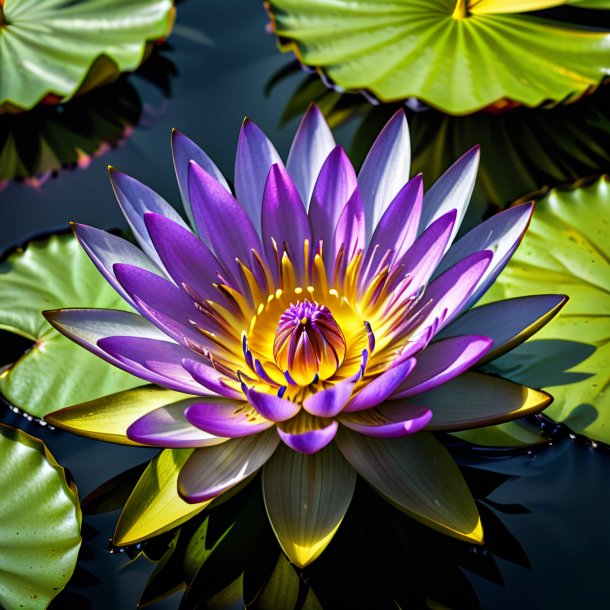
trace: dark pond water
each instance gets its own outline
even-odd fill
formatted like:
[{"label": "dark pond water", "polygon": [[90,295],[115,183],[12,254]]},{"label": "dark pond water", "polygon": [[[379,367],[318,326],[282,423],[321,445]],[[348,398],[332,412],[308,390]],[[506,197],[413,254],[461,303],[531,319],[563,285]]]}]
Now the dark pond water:
[{"label": "dark pond water", "polygon": [[[357,499],[327,553],[304,574],[324,608],[423,608],[427,597],[449,608],[469,610],[559,609],[608,608],[610,453],[560,429],[552,444],[530,452],[473,451],[456,443],[452,448],[476,495],[487,532],[487,544],[482,550],[442,537],[416,525],[375,499],[363,485],[358,488]],[[64,108],[37,110],[28,121],[0,118],[0,134],[12,129],[18,135],[23,159],[36,158],[36,129],[60,138],[64,168],[32,181],[8,182],[2,175],[0,248],[6,251],[40,233],[65,229],[71,219],[105,228],[126,228],[111,192],[105,168],[109,163],[135,176],[175,203],[178,199],[169,146],[171,128],[178,128],[203,146],[227,176],[231,176],[238,131],[245,114],[257,122],[272,139],[285,156],[296,126],[296,116],[313,96],[328,101],[329,93],[293,66],[292,58],[280,54],[265,27],[268,19],[259,1],[207,2],[190,0],[179,3],[175,33],[140,72]],[[416,162],[431,178],[480,137],[484,140],[482,171],[491,177],[509,173],[510,147],[520,152],[519,134],[530,133],[548,141],[548,159],[527,159],[521,181],[503,180],[493,193],[478,185],[471,221],[537,188],[609,171],[610,107],[606,90],[569,108],[547,111],[518,111],[510,116],[450,119],[433,112],[411,117]],[[55,610],[79,608],[128,610],[136,606],[154,566],[147,558],[108,553],[118,510],[98,515],[85,515],[81,557],[72,583],[50,606]],[[81,499],[110,478],[149,459],[155,451],[106,445],[43,427],[3,408],[1,420],[42,438],[76,481]],[[354,116],[336,130],[337,140],[358,154],[392,109],[366,107],[356,95],[335,102]],[[181,592],[149,607],[157,610],[177,608],[240,608],[240,602],[204,606],[195,589],[180,607]],[[565,159],[555,152],[553,143],[560,129],[581,146]],[[261,527],[260,560],[277,550],[264,525],[253,521],[252,528]],[[437,135],[447,129],[454,135],[445,155]],[[10,360],[12,344],[3,337],[3,362]],[[76,163],[75,148],[89,152],[92,158]],[[258,507],[258,495],[252,490],[242,497]]]}]

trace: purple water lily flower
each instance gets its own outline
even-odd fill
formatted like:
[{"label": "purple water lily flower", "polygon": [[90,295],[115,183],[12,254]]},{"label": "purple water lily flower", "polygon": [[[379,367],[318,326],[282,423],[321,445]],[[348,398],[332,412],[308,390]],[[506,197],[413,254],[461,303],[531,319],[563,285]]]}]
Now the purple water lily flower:
[{"label": "purple water lily flower", "polygon": [[[189,224],[155,192],[125,174],[111,169],[111,179],[118,200],[141,250],[127,241],[89,226],[74,225],[74,232],[98,269],[132,307],[134,312],[65,309],[45,313],[52,326],[105,360],[147,381],[172,391],[166,405],[151,404],[111,440],[192,451],[177,475],[178,495],[189,503],[206,503],[261,470],[265,505],[278,540],[291,560],[302,567],[316,558],[330,541],[350,504],[357,473],[402,511],[452,536],[481,543],[482,530],[476,507],[457,467],[431,431],[453,431],[507,421],[543,409],[551,400],[550,395],[469,369],[514,348],[554,316],[566,300],[562,295],[531,296],[472,308],[504,266],[526,230],[533,208],[530,203],[512,207],[482,223],[453,244],[473,189],[479,156],[477,147],[465,153],[424,196],[421,174],[409,179],[410,148],[405,113],[397,112],[376,139],[358,175],[341,147],[337,146],[320,110],[313,104],[301,122],[285,164],[258,126],[246,119],[239,136],[233,192],[210,158],[183,134],[173,132],[173,154],[178,183]],[[111,419],[88,404],[87,417],[74,424],[74,406],[48,417],[56,425],[94,436],[89,415],[95,414],[95,427],[114,426]]]}]

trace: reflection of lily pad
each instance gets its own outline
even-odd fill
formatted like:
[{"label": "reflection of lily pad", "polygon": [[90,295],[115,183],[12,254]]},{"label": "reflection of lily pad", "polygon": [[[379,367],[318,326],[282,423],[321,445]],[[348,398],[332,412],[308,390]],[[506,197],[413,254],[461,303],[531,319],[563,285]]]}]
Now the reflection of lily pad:
[{"label": "reflection of lily pad", "polygon": [[18,430],[0,425],[0,487],[2,494],[0,501],[0,607],[10,610],[23,608],[27,610],[44,609],[52,598],[65,586],[74,570],[81,541],[80,534],[81,515],[76,489],[73,484],[67,484],[64,471],[57,463],[42,442]]},{"label": "reflection of lily pad", "polygon": [[70,235],[53,236],[45,241],[33,242],[24,250],[15,251],[0,267],[0,328],[34,341],[34,346],[0,377],[0,390],[10,402],[39,417],[58,408],[85,401],[142,384],[139,380],[104,362],[56,332],[41,315],[41,311],[67,304],[78,306],[123,309],[126,305],[94,267],[75,239]]},{"label": "reflection of lily pad", "polygon": [[[26,113],[0,115],[0,189],[4,181],[19,180],[36,187],[60,170],[87,167],[92,160],[120,144],[130,135],[134,126],[141,120],[143,109],[142,100],[131,74],[120,76],[115,82],[79,96],[60,106],[40,105]],[[175,72],[175,67],[169,59],[155,50],[136,74],[152,81],[165,95],[166,80]]]},{"label": "reflection of lily pad", "polygon": [[503,1],[495,0],[404,0],[400,2],[389,0],[272,0],[266,3],[282,50],[294,50],[304,65],[315,67],[340,89],[368,91],[384,102],[414,97],[450,113],[465,114],[493,105],[500,107],[516,103],[532,107],[551,102],[571,101],[600,84],[607,75],[609,31],[587,27],[523,13],[568,4],[597,9],[610,8],[608,0],[585,2],[578,0]]},{"label": "reflection of lily pad", "polygon": [[521,245],[486,297],[488,301],[529,294],[543,293],[550,289],[570,295],[570,301],[554,321],[543,329],[532,339],[493,363],[493,369],[506,377],[538,387],[543,387],[556,398],[545,414],[568,425],[575,431],[604,442],[610,443],[610,320],[610,178],[604,177],[594,184],[571,191],[554,190],[538,204],[530,227]]},{"label": "reflection of lily pad", "polygon": [[77,2],[66,0],[2,0],[0,7],[0,111],[13,111],[31,108],[41,101],[65,101],[77,93],[81,93],[113,79],[119,73],[136,69],[145,55],[148,42],[167,36],[172,28],[174,11],[172,0],[132,0],[128,2],[117,2],[113,0],[84,0]]},{"label": "reflection of lily pad", "polygon": [[135,88],[125,80],[121,80],[73,100],[64,106],[60,114],[54,106],[40,106],[25,114],[0,116],[0,181],[11,180],[26,180],[35,186],[43,182],[49,173],[68,167],[86,167],[93,157],[97,157],[126,138],[134,125],[138,122],[142,109],[141,100]]}]

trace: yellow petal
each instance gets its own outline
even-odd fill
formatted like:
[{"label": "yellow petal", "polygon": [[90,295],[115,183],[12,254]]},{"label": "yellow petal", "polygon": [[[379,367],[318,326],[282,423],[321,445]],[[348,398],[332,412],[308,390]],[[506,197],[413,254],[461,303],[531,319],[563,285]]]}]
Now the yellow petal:
[{"label": "yellow petal", "polygon": [[185,394],[149,385],[113,394],[91,401],[59,410],[46,416],[45,420],[54,426],[91,438],[104,441],[130,445],[140,445],[126,437],[126,429],[143,415],[157,408],[165,406],[190,397]]},{"label": "yellow petal", "polygon": [[114,544],[121,546],[131,545],[165,532],[182,523],[201,511],[208,505],[209,501],[196,504],[187,503],[178,495],[177,480],[181,468],[193,452],[193,449],[165,449],[153,459],[142,475],[128,499],[118,521],[114,537]]},{"label": "yellow petal", "polygon": [[468,11],[473,14],[519,13],[546,9],[559,6],[566,4],[566,0],[471,0],[468,7]]}]

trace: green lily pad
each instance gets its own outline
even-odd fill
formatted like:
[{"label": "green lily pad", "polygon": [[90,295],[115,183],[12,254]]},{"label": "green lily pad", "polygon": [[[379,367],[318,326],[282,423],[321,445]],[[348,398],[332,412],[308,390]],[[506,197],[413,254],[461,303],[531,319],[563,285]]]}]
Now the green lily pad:
[{"label": "green lily pad", "polygon": [[413,97],[446,112],[461,115],[492,106],[503,109],[517,104],[533,107],[574,100],[598,86],[607,76],[609,31],[526,14],[531,11],[571,4],[590,9],[608,9],[610,4],[607,0],[542,0],[538,1],[518,0],[381,0],[272,0],[267,3],[272,25],[283,51],[293,51],[304,65],[315,68],[340,90],[364,91],[383,101],[403,100]]},{"label": "green lily pad", "polygon": [[2,0],[0,7],[0,112],[30,109],[41,101],[60,102],[112,80],[121,72],[132,71],[139,66],[150,48],[149,43],[169,35],[173,24],[174,8],[172,0],[132,0],[128,2],[117,2],[113,0],[84,0],[77,2],[66,0]]},{"label": "green lily pad", "polygon": [[570,300],[556,318],[527,342],[489,365],[494,372],[521,383],[543,388],[556,398],[545,411],[546,415],[566,424],[576,432],[610,444],[610,310],[610,178],[605,176],[593,184],[570,191],[553,190],[537,204],[532,222],[520,246],[485,298],[487,302],[529,294],[539,294],[551,291],[569,295]]},{"label": "green lily pad", "polygon": [[0,391],[11,403],[40,418],[57,409],[142,385],[142,381],[104,362],[57,332],[41,315],[41,311],[64,306],[127,309],[126,305],[95,268],[72,235],[54,235],[47,240],[31,242],[24,250],[17,250],[0,265],[0,329],[25,337],[34,343],[33,347],[0,375]]},{"label": "green lily pad", "polygon": [[2,494],[0,501],[0,607],[9,610],[43,610],[54,596],[66,585],[75,568],[81,541],[80,533],[81,517],[76,487],[67,483],[64,470],[58,464],[42,442],[17,429],[0,425],[0,487]]}]

